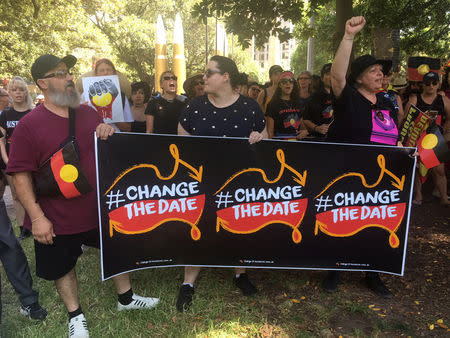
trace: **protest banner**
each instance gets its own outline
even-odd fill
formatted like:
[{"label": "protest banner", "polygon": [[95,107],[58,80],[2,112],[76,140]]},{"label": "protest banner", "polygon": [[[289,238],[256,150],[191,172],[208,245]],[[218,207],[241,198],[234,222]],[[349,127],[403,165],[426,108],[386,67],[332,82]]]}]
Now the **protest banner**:
[{"label": "protest banner", "polygon": [[108,76],[82,77],[84,99],[88,102],[90,106],[96,110],[105,123],[125,122],[123,105],[120,85],[118,75],[111,75]]},{"label": "protest banner", "polygon": [[377,271],[403,275],[404,267],[413,177],[416,160],[409,155],[412,149],[389,146],[354,145],[266,140],[250,146],[248,139],[182,136],[148,135],[125,133],[116,133],[105,141],[96,140],[102,269],[103,279],[128,271],[153,267],[188,265],[208,266]]}]

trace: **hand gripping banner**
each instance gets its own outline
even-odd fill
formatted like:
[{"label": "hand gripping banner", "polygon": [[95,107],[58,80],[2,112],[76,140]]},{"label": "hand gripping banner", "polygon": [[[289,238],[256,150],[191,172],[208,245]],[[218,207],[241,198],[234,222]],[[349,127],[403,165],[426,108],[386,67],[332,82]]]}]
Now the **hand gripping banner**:
[{"label": "hand gripping banner", "polygon": [[205,266],[377,271],[403,275],[411,200],[411,190],[416,158],[409,156],[413,149],[388,146],[372,146],[269,140],[250,145],[248,139],[153,135],[117,133],[105,141],[96,140],[102,266],[103,280],[127,271],[148,268],[186,265]]}]

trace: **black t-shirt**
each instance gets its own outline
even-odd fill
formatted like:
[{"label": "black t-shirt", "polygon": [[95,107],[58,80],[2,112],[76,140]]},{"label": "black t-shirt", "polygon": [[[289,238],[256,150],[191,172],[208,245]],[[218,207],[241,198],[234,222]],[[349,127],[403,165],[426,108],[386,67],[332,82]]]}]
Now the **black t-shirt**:
[{"label": "black t-shirt", "polygon": [[32,110],[28,110],[21,112],[16,111],[15,109],[11,107],[3,111],[0,117],[0,126],[6,130],[5,140],[7,153],[9,154],[9,150],[12,140],[13,133],[15,128],[19,122],[27,113]]},{"label": "black t-shirt", "polygon": [[334,120],[329,129],[327,136],[327,141],[336,142],[362,144],[383,144],[396,145],[398,136],[397,122],[397,116],[395,108],[390,100],[378,95],[376,104],[373,104],[354,88],[346,84],[346,85],[339,98],[333,97]]},{"label": "black t-shirt", "polygon": [[215,107],[209,100],[206,94],[192,99],[180,117],[179,121],[183,128],[191,135],[208,136],[233,137],[248,137],[252,131],[262,132],[265,127],[265,120],[261,108],[255,100],[241,95],[232,105],[222,108]]},{"label": "black t-shirt", "polygon": [[270,101],[267,107],[266,111],[266,115],[270,117],[274,120],[274,135],[279,137],[286,136],[296,136],[296,132],[299,128],[302,122],[302,114],[299,105],[295,105],[292,100],[284,100],[280,99],[275,101]]},{"label": "black t-shirt", "polygon": [[[319,91],[321,92],[314,93],[309,101],[306,105],[303,118],[306,120],[312,121],[315,125],[319,126],[323,124],[330,124],[333,120],[333,114],[332,97],[331,93],[327,93],[326,91]],[[313,132],[312,135],[316,137],[325,137],[325,135],[319,133]]]},{"label": "black t-shirt", "polygon": [[153,99],[149,101],[146,109],[145,114],[154,116],[154,128],[153,132],[159,134],[177,134],[177,130],[179,117],[186,105],[185,101],[183,99],[184,97],[180,96],[176,97],[173,101],[168,101],[161,96],[159,98]]},{"label": "black t-shirt", "polygon": [[437,113],[436,123],[439,125],[443,126],[445,122],[445,108],[442,96],[438,94],[431,104],[426,104],[428,103],[424,102],[421,95],[417,95],[417,102],[416,106],[423,112],[428,111],[436,111]]}]

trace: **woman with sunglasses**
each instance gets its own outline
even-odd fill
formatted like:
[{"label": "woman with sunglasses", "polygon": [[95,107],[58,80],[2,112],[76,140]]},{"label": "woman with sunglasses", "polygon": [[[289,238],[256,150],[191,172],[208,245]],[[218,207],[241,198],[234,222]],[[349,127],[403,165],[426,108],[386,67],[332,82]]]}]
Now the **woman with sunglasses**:
[{"label": "woman with sunglasses", "polygon": [[[178,135],[216,136],[221,137],[243,137],[248,138],[250,144],[256,143],[267,137],[264,116],[257,102],[241,95],[237,91],[239,80],[239,72],[234,61],[226,57],[217,55],[212,57],[206,67],[206,71],[203,79],[205,83],[205,95],[193,99],[185,109],[179,120]],[[191,304],[194,291],[194,284],[201,267],[186,266],[183,284],[180,288],[176,308],[181,312],[187,309]],[[245,296],[250,296],[258,292],[248,278],[244,268],[237,268],[234,280],[235,285],[240,288]]]},{"label": "woman with sunglasses", "polygon": [[199,96],[204,95],[204,87],[203,74],[197,74],[187,79],[183,84],[183,88],[189,100]]},{"label": "woman with sunglasses", "polygon": [[[407,112],[412,103],[414,105],[422,111],[436,111],[437,113],[436,123],[444,129],[444,136],[450,132],[450,100],[445,96],[439,94],[439,77],[437,73],[429,72],[423,76],[423,90],[421,94],[411,95],[406,107]],[[447,181],[445,171],[444,163],[442,163],[436,167],[435,167],[430,170],[435,182],[436,187],[439,192],[440,202],[442,206],[449,207],[450,205],[447,194]],[[415,196],[413,203],[421,206],[423,197],[422,194],[422,185],[418,176],[416,175],[414,188]]]},{"label": "woman with sunglasses", "polygon": [[[3,111],[0,117],[0,129],[4,136],[2,139],[1,152],[2,158],[5,164],[8,163],[10,147],[14,130],[20,120],[34,108],[33,102],[29,93],[28,87],[25,81],[21,77],[15,76],[8,84],[8,93],[12,101],[11,107]],[[23,227],[25,211],[16,194],[16,191],[12,181],[12,176],[8,175],[5,175],[10,186],[14,204],[14,208],[17,222],[21,228],[19,239],[21,240],[31,235],[31,232]]]},{"label": "woman with sunglasses", "polygon": [[167,134],[177,134],[178,119],[181,113],[185,108],[187,99],[185,96],[177,95],[177,78],[172,71],[166,71],[161,74],[160,81],[162,95],[150,101],[145,112],[146,116],[146,133]]},{"label": "woman with sunglasses", "polygon": [[267,127],[269,138],[290,139],[301,139],[307,136],[308,132],[304,127],[302,122],[303,118],[301,109],[300,108],[300,102],[299,87],[292,72],[286,71],[281,74],[280,77],[277,88],[272,98],[267,107],[266,114]]}]

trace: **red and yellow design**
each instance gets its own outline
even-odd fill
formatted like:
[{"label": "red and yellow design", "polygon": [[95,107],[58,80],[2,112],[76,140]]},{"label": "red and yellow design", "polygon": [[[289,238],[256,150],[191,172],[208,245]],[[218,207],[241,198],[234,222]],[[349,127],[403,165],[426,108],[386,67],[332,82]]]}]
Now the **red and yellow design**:
[{"label": "red and yellow design", "polygon": [[[296,244],[300,243],[302,236],[299,228],[306,212],[307,204],[308,200],[306,198],[297,200],[283,201],[290,203],[297,203],[298,208],[298,212],[294,213],[284,213],[253,216],[242,219],[236,219],[234,216],[234,208],[231,207],[217,211],[216,231],[219,232],[221,227],[230,232],[237,234],[249,234],[254,233],[264,228],[270,224],[278,223],[287,225],[293,229],[292,235],[292,239]],[[301,186],[305,186],[307,174],[306,170],[301,174],[286,163],[285,155],[282,149],[278,149],[276,153],[277,158],[281,166],[278,175],[273,180],[269,179],[265,171],[259,168],[248,168],[240,171],[230,177],[220,189],[215,192],[215,196],[241,175],[247,173],[259,173],[264,181],[269,185],[279,182],[285,173],[293,173],[292,180]],[[267,203],[273,206],[284,202],[266,202],[262,203],[256,202],[237,204],[249,208],[255,207],[262,210]]]},{"label": "red and yellow design", "polygon": [[[194,204],[196,208],[192,210],[180,210],[180,207],[164,211],[160,213],[151,211],[146,212],[130,217],[128,209],[126,205],[114,210],[109,213],[110,223],[110,235],[112,238],[114,230],[123,234],[132,235],[145,233],[153,230],[165,223],[172,221],[178,221],[186,223],[191,226],[191,237],[195,240],[199,240],[201,236],[201,232],[197,225],[203,213],[205,201],[205,194],[185,198],[161,200],[143,200],[131,203],[128,208],[132,208],[135,203],[139,203],[139,207],[143,210],[152,206],[160,204],[161,202],[180,205],[184,203],[188,200]],[[188,175],[198,182],[202,182],[203,166],[201,166],[197,169],[181,159],[178,148],[175,144],[170,144],[169,149],[170,153],[174,159],[174,166],[172,172],[166,176],[162,175],[158,167],[153,164],[139,164],[125,170],[120,174],[117,177],[105,193],[106,196],[126,175],[135,170],[145,168],[153,169],[159,181],[168,181],[174,178],[181,166],[189,170]]]},{"label": "red and yellow design", "polygon": [[[395,216],[389,217],[381,217],[380,209],[380,205],[372,206],[346,206],[320,213],[316,215],[315,235],[318,235],[319,228],[324,233],[330,236],[337,237],[350,237],[363,230],[370,227],[377,227],[382,228],[390,233],[389,242],[390,246],[394,248],[398,247],[400,243],[396,232],[402,221],[405,213],[406,207],[406,203],[399,203],[390,205],[383,205],[384,208],[393,208],[395,211]],[[315,197],[316,199],[322,195],[335,184],[342,179],[349,177],[359,177],[364,188],[372,189],[377,187],[385,176],[389,176],[392,180],[391,185],[403,192],[405,180],[405,174],[399,178],[386,168],[386,164],[385,157],[380,154],[377,158],[377,162],[380,169],[380,174],[377,180],[373,184],[369,184],[363,174],[354,172],[344,174],[338,177],[331,182]],[[335,213],[344,210],[348,212],[351,210],[354,215],[360,216],[355,219],[335,220]],[[365,212],[365,217],[362,216]]]}]

